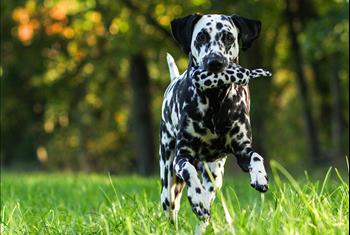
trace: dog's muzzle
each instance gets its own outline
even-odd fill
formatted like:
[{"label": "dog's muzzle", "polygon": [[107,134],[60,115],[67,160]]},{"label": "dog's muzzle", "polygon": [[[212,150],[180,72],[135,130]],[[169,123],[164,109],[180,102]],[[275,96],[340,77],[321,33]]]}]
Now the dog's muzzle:
[{"label": "dog's muzzle", "polygon": [[204,66],[206,70],[210,72],[217,73],[223,71],[224,69],[227,65],[227,59],[224,57],[220,55],[214,54],[209,54],[204,60]]}]

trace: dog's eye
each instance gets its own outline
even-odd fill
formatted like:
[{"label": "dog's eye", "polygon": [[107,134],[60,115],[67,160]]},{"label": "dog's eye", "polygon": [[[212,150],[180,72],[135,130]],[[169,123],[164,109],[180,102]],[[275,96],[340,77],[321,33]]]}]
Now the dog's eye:
[{"label": "dog's eye", "polygon": [[227,44],[232,44],[234,42],[235,38],[232,34],[225,34],[223,38],[224,43]]},{"label": "dog's eye", "polygon": [[199,33],[198,33],[197,37],[197,41],[201,43],[203,43],[207,42],[208,38],[208,35],[206,33],[202,32],[201,32]]}]

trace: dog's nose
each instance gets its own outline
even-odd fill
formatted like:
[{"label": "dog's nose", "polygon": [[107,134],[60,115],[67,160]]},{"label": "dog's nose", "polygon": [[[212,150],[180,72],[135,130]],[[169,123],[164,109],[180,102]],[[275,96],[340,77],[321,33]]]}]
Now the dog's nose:
[{"label": "dog's nose", "polygon": [[216,73],[221,71],[224,67],[226,63],[225,60],[225,58],[221,56],[209,56],[206,65],[208,71],[211,72]]}]

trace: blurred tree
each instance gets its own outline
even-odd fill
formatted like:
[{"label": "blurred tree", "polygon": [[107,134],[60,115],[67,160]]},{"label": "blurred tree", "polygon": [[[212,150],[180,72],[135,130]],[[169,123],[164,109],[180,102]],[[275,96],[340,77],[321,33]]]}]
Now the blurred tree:
[{"label": "blurred tree", "polygon": [[[296,14],[302,15],[302,12],[295,12],[290,8],[292,8],[290,0],[286,0],[286,4],[285,13],[288,25],[291,44],[291,50],[293,57],[293,61],[295,68],[297,76],[297,81],[298,85],[303,106],[303,112],[305,123],[305,130],[307,138],[307,146],[309,150],[309,154],[314,164],[320,164],[320,153],[319,148],[318,135],[313,116],[312,111],[310,98],[309,91],[304,72],[303,67],[304,61],[298,40],[298,33],[295,28],[295,25],[297,22]],[[301,1],[293,1],[294,5],[293,8],[297,10],[301,9],[305,9],[299,3]]]},{"label": "blurred tree", "polygon": [[348,105],[347,98],[343,95],[347,93],[341,90],[342,79],[349,80],[341,76],[343,70],[348,72],[348,66],[343,62],[348,61],[348,53],[344,53],[344,49],[348,51],[348,39],[343,38],[348,34],[348,9],[339,4],[325,3],[323,4],[314,4],[314,9],[317,5],[318,12],[313,17],[303,21],[305,35],[302,42],[305,57],[312,67],[315,76],[315,86],[320,96],[320,114],[322,123],[319,123],[327,135],[322,139],[326,139],[322,152],[329,158],[333,158],[342,154],[348,150],[348,146],[343,140],[348,139],[343,130],[348,129],[348,125],[345,120],[347,119],[342,111]]},{"label": "blurred tree", "polygon": [[138,163],[138,173],[142,175],[149,175],[154,172],[155,164],[155,150],[153,126],[152,121],[150,106],[150,79],[148,73],[144,56],[141,54],[137,54],[132,56],[131,62],[130,71],[131,86],[133,90],[133,115],[135,139],[135,147]]},{"label": "blurred tree", "polygon": [[[241,65],[248,67],[269,67],[274,73],[272,80],[257,80],[251,83],[251,110],[254,144],[267,158],[277,158],[294,166],[306,159],[311,161],[314,154],[304,154],[311,145],[305,137],[302,123],[305,119],[302,107],[307,107],[314,130],[311,139],[318,139],[319,149],[331,153],[333,162],[342,162],[342,156],[348,153],[349,126],[348,105],[348,60],[348,1],[341,0],[290,1],[291,5],[300,7],[290,9],[293,15],[294,40],[289,33],[290,21],[285,17],[286,1],[268,1],[243,0],[233,1],[198,0],[182,1],[100,0],[14,0],[1,3],[1,65],[0,69],[1,85],[1,161],[5,166],[32,165],[50,169],[64,169],[94,171],[109,171],[114,173],[137,172],[148,174],[157,168],[156,162],[160,112],[163,93],[169,81],[165,57],[166,52],[172,53],[181,71],[187,68],[187,56],[182,53],[171,36],[169,27],[171,19],[196,12],[234,14],[259,19],[263,22],[262,34],[251,49],[240,54]],[[305,97],[296,93],[298,86],[298,74],[304,76],[303,85],[308,92],[308,104],[305,106]],[[294,68],[295,51],[288,46],[299,43],[298,54],[304,61]]]}]

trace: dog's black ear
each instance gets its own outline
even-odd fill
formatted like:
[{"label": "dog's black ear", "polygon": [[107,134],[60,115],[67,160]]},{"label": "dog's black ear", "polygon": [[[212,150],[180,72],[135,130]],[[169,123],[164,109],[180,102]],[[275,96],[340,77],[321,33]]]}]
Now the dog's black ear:
[{"label": "dog's black ear", "polygon": [[191,43],[193,30],[195,25],[202,16],[203,15],[197,14],[194,14],[181,18],[174,19],[171,23],[171,29],[174,39],[178,42],[185,53],[188,54],[191,50]]},{"label": "dog's black ear", "polygon": [[257,39],[259,37],[261,29],[261,22],[258,20],[250,19],[242,17],[238,15],[232,15],[231,18],[236,26],[239,28],[239,38],[241,39],[242,43],[242,50],[246,50],[252,45],[253,41]]}]

